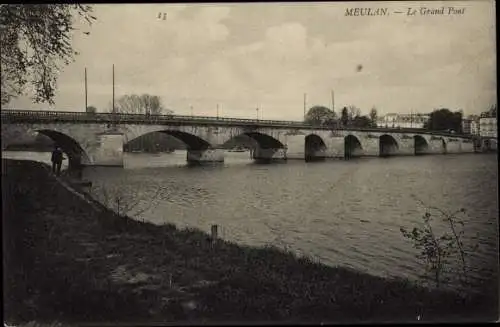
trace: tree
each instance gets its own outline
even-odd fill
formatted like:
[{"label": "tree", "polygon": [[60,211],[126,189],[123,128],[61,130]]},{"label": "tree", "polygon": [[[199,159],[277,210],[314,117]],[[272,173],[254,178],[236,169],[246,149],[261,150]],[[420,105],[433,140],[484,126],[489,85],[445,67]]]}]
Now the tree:
[{"label": "tree", "polygon": [[355,118],[356,117],[361,116],[361,110],[355,106],[353,105],[347,106],[348,112],[349,121],[353,121]]},{"label": "tree", "polygon": [[[147,94],[139,95],[131,94],[133,95],[125,95],[119,98],[115,103],[115,107],[117,112],[123,113],[144,114],[156,115],[165,114],[171,114],[173,111],[163,107],[160,97]],[[112,112],[112,107],[110,104],[110,112]]]},{"label": "tree", "polygon": [[378,113],[376,108],[374,106],[371,110],[369,115],[371,123],[371,126],[376,127],[377,125],[377,121]]},{"label": "tree", "polygon": [[324,106],[312,106],[307,113],[305,118],[305,122],[314,125],[323,126],[327,125],[331,125],[335,120],[335,116],[334,112],[330,109]]},{"label": "tree", "polygon": [[480,117],[487,118],[496,118],[497,116],[497,108],[496,104],[494,105],[492,105],[489,110],[481,113]]},{"label": "tree", "polygon": [[351,126],[356,127],[363,128],[367,128],[372,126],[372,122],[370,118],[367,116],[355,116],[353,120],[351,122]]},{"label": "tree", "polygon": [[342,111],[341,112],[341,122],[343,126],[347,126],[347,125],[349,121],[349,115],[347,107],[343,107]]},{"label": "tree", "polygon": [[86,112],[89,113],[96,113],[97,111],[96,107],[92,106],[88,106],[86,109]]},{"label": "tree", "polygon": [[463,120],[463,112],[454,112],[452,118],[452,128],[450,128],[456,132],[461,134],[463,131],[462,118]]},{"label": "tree", "polygon": [[74,30],[73,21],[74,16],[84,18],[90,25],[96,18],[91,15],[92,7],[88,5],[71,4],[24,4],[20,5],[2,4],[0,8],[1,98],[1,104],[7,104],[13,98],[25,93],[27,86],[31,84],[34,94],[33,100],[38,103],[45,102],[52,104],[55,93],[57,77],[61,69],[61,62],[67,65],[74,60],[74,55],[78,54],[72,47],[71,42]]},{"label": "tree", "polygon": [[424,124],[424,128],[429,129],[427,130],[442,131],[453,130],[460,133],[462,130],[462,114],[459,112],[451,112],[449,109],[444,108],[435,110],[431,113],[428,121]]}]

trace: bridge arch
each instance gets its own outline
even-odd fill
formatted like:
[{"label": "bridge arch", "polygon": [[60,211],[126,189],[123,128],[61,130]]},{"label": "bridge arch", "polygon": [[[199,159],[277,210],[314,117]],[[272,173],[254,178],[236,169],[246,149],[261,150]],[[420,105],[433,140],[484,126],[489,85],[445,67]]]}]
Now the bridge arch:
[{"label": "bridge arch", "polygon": [[250,155],[252,159],[256,160],[256,162],[268,163],[276,159],[286,159],[286,155],[287,147],[280,141],[274,137],[264,133],[253,131],[243,131],[236,134],[231,134],[228,140],[223,143],[222,146],[226,147],[228,143],[232,143],[236,138],[241,139],[246,139],[250,142],[244,142],[246,147],[250,148]]},{"label": "bridge arch", "polygon": [[382,157],[386,157],[394,154],[398,151],[399,147],[397,142],[394,137],[388,134],[384,134],[379,137],[379,156]]},{"label": "bridge arch", "polygon": [[419,135],[414,135],[413,140],[414,138],[414,153],[415,155],[424,154],[426,153],[429,147],[429,145],[427,141],[423,136]]},{"label": "bridge arch", "polygon": [[271,136],[264,133],[256,132],[244,132],[236,135],[232,135],[221,145],[225,146],[230,143],[236,139],[246,139],[250,140],[250,145],[251,143],[253,147],[257,147],[261,149],[276,149],[285,148],[285,145],[275,138]]},{"label": "bridge arch", "polygon": [[74,167],[74,165],[90,163],[89,156],[79,143],[74,139],[68,135],[54,130],[46,129],[39,129],[35,131],[50,138],[53,140],[55,145],[60,147],[67,156],[68,158],[68,166],[70,169]]},{"label": "bridge arch", "polygon": [[259,148],[264,149],[276,149],[283,148],[285,147],[283,143],[282,143],[277,139],[269,135],[263,133],[257,132],[245,132],[243,134],[251,138],[258,144]]},{"label": "bridge arch", "polygon": [[305,137],[304,151],[305,161],[307,162],[311,161],[324,159],[324,155],[320,154],[318,156],[318,152],[326,150],[327,147],[325,143],[321,137],[315,134],[310,134]]},{"label": "bridge arch", "polygon": [[157,133],[161,133],[169,135],[183,142],[189,150],[205,150],[211,148],[211,144],[204,139],[190,133],[181,131],[173,130],[160,130],[156,131],[153,131],[127,139],[125,143],[124,142],[124,147],[132,141],[138,138],[143,137],[150,134]]},{"label": "bridge arch", "polygon": [[361,143],[357,137],[354,135],[350,134],[344,137],[344,158],[347,159],[361,155],[363,150]]}]

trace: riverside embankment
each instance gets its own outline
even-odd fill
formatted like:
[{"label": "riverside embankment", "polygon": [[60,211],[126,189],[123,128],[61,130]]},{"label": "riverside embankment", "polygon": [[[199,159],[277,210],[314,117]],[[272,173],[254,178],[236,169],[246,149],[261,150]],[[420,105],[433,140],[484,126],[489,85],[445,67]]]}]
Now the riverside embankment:
[{"label": "riverside embankment", "polygon": [[495,296],[477,296],[465,300],[455,293],[424,290],[404,280],[389,280],[337,267],[330,267],[272,248],[253,248],[220,241],[213,245],[208,235],[196,230],[179,230],[173,225],[156,225],[118,216],[97,203],[71,192],[52,176],[43,164],[29,161],[3,160],[2,165],[2,179],[4,239],[4,297],[6,322],[46,321],[85,322],[205,322],[281,321],[298,322],[411,321],[496,320],[498,304]]}]

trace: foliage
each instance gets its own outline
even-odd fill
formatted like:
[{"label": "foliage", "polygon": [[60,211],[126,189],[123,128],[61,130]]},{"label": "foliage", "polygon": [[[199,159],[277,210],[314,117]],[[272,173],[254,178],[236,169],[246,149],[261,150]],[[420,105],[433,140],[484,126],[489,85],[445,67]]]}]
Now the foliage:
[{"label": "foliage", "polygon": [[90,25],[96,18],[91,15],[92,7],[88,5],[72,4],[29,4],[15,5],[3,3],[0,7],[1,86],[1,104],[7,104],[13,98],[25,93],[27,85],[31,84],[34,91],[34,102],[47,102],[52,104],[55,93],[57,77],[61,68],[60,61],[67,65],[73,60],[73,56],[79,54],[72,49],[71,41],[74,29],[73,22],[74,16],[84,18]]},{"label": "foliage", "polygon": [[[117,99],[115,103],[115,107],[116,111],[122,113],[145,114],[154,115],[167,114],[171,114],[172,111],[163,107],[160,96],[145,94],[139,95],[133,94],[131,95],[125,95]],[[110,112],[114,111],[113,110],[112,106],[110,106]]]},{"label": "foliage", "polygon": [[462,132],[462,112],[451,112],[449,109],[443,108],[438,110],[434,110],[430,115],[429,120],[424,124],[424,128],[435,131],[443,131],[452,130],[458,133]]},{"label": "foliage", "polygon": [[89,113],[95,113],[97,112],[97,108],[94,106],[89,106],[86,108],[86,112]]},{"label": "foliage", "polygon": [[305,118],[305,122],[313,125],[320,126],[324,126],[333,124],[335,120],[335,112],[330,109],[324,106],[318,106],[320,105],[311,107],[307,113]]},{"label": "foliage", "polygon": [[361,111],[357,106],[352,105],[343,108],[341,112],[341,116],[340,121],[342,126],[357,127],[362,128],[371,127],[372,123],[371,119],[367,116],[361,115]]},{"label": "foliage", "polygon": [[112,189],[102,185],[94,194],[97,200],[116,213],[120,216],[131,216],[137,218],[143,213],[151,209],[152,205],[160,196],[163,189],[159,187],[154,190],[153,194],[148,197],[146,207],[139,197],[137,197],[135,193],[127,192],[122,188],[114,188]]},{"label": "foliage", "polygon": [[355,116],[349,124],[350,126],[354,127],[365,128],[370,127],[372,126],[372,122],[368,116]]},{"label": "foliage", "polygon": [[[455,257],[459,259],[460,272],[452,271],[463,285],[469,284],[469,268],[466,261],[466,257],[469,251],[466,250],[462,241],[464,230],[458,230],[457,225],[464,227],[464,222],[456,216],[458,213],[466,213],[464,207],[453,213],[447,212],[436,207],[427,206],[427,211],[422,217],[424,225],[423,228],[415,227],[410,231],[402,227],[400,229],[403,236],[413,242],[414,249],[421,250],[417,257],[425,262],[425,276],[430,273],[438,289],[442,284],[451,281],[443,274],[446,272],[451,259]],[[433,210],[441,215],[441,220],[447,223],[449,230],[438,235],[431,223],[433,217],[430,210]],[[472,250],[477,249],[477,244],[472,247]]]},{"label": "foliage", "polygon": [[347,107],[347,109],[349,121],[352,121],[357,117],[361,116],[361,110],[357,107],[353,105],[351,105]]},{"label": "foliage", "polygon": [[497,105],[495,104],[491,106],[489,110],[481,113],[480,117],[483,118],[496,118],[497,116]]},{"label": "foliage", "polygon": [[341,119],[340,119],[343,126],[347,126],[347,125],[349,121],[349,115],[347,107],[343,107],[342,111],[341,112]]}]

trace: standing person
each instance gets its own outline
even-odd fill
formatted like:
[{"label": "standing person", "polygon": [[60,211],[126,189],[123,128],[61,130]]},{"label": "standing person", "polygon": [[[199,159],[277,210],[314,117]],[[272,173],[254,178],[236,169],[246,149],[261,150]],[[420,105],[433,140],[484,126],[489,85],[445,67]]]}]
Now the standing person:
[{"label": "standing person", "polygon": [[63,153],[60,147],[57,146],[53,152],[52,153],[51,162],[52,160],[52,172],[56,174],[56,176],[59,176],[60,174],[63,157]]}]

